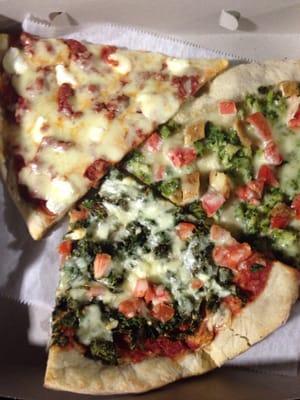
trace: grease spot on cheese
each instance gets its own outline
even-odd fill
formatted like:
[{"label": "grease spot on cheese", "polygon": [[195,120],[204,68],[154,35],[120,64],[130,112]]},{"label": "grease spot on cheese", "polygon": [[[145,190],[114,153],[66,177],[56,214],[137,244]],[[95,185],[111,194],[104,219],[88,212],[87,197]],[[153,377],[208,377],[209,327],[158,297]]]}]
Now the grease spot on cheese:
[{"label": "grease spot on cheese", "polygon": [[6,52],[6,53],[3,58],[3,66],[5,70],[7,73],[20,75],[26,72],[28,68],[28,66],[24,58],[19,49],[12,47]]}]

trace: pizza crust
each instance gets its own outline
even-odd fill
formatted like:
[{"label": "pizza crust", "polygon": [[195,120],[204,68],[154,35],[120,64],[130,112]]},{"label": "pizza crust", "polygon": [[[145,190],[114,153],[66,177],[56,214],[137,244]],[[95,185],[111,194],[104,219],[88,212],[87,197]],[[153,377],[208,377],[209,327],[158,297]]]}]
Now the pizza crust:
[{"label": "pizza crust", "polygon": [[[285,80],[293,80],[300,81],[300,60],[289,60],[285,61],[267,61],[260,64],[256,63],[248,64],[243,64],[229,69],[218,76],[211,84],[208,92],[194,101],[190,102],[181,108],[175,118],[178,123],[189,123],[193,120],[200,119],[206,120],[209,114],[216,109],[216,101],[228,99],[237,101],[241,101],[249,93],[255,92],[259,86],[265,86],[277,84]],[[226,122],[226,116],[223,122]]]},{"label": "pizza crust", "polygon": [[75,350],[65,351],[58,347],[54,346],[50,348],[47,369],[45,379],[45,387],[53,389],[64,390],[88,394],[109,394],[142,392],[162,386],[182,378],[202,374],[222,365],[228,360],[247,350],[251,346],[265,337],[285,322],[289,315],[291,308],[298,296],[299,276],[297,271],[278,262],[275,262],[271,271],[268,282],[264,290],[258,298],[243,309],[240,313],[221,329],[212,343],[199,351],[187,354],[175,361],[168,358],[156,358],[144,360],[143,362],[115,367],[111,366],[105,366],[101,363],[86,358]]}]

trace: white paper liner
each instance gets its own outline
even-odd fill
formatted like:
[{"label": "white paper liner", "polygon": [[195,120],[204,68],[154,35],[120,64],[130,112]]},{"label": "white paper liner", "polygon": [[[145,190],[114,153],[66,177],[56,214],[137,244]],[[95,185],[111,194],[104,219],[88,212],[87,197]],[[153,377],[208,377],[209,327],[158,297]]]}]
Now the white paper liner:
[{"label": "white paper liner", "polygon": [[[18,212],[5,190],[0,185],[0,232],[1,254],[0,283],[0,293],[30,305],[33,324],[30,329],[29,336],[32,341],[40,344],[47,341],[48,333],[48,321],[54,302],[55,289],[57,284],[59,262],[57,252],[57,246],[65,231],[64,221],[57,227],[43,240],[36,242],[30,238]],[[130,48],[162,52],[173,56],[184,57],[203,57],[207,58],[226,57],[232,60],[245,61],[236,56],[225,54],[221,52],[203,48],[199,45],[158,34],[144,31],[131,27],[124,27],[114,24],[107,23],[75,28],[69,25],[63,25],[67,21],[63,16],[55,28],[48,23],[28,15],[25,20],[23,26],[28,32],[42,36],[63,36],[93,42],[113,44]],[[300,308],[298,304],[286,326],[280,329],[268,338],[228,364],[256,368],[266,372],[278,373],[292,376],[296,376],[300,351]]]}]

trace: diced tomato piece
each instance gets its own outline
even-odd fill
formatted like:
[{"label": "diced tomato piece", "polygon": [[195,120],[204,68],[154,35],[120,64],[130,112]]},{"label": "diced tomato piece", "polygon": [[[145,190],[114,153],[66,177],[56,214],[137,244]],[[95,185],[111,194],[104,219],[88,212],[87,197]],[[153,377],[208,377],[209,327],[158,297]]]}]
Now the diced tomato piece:
[{"label": "diced tomato piece", "polygon": [[300,194],[297,194],[294,198],[291,205],[291,208],[295,210],[296,215],[296,219],[300,219]]},{"label": "diced tomato piece", "polygon": [[231,245],[225,246],[215,246],[213,253],[213,259],[215,263],[219,266],[226,267],[235,270],[239,265],[241,263],[247,259],[252,253],[251,247],[246,243],[236,243]]},{"label": "diced tomato piece", "polygon": [[163,285],[157,285],[159,286],[154,286],[154,289],[155,295],[152,301],[153,304],[157,304],[165,302],[167,303],[171,301],[171,297],[169,291],[162,286]]},{"label": "diced tomato piece", "polygon": [[259,204],[260,199],[261,199],[264,187],[264,181],[260,180],[252,180],[245,185],[240,187],[236,189],[236,194],[241,200],[249,202],[251,204],[255,204],[255,205]]},{"label": "diced tomato piece", "polygon": [[93,267],[94,275],[95,279],[99,279],[106,275],[110,269],[111,263],[111,257],[109,254],[103,253],[98,253],[95,258],[94,260]]},{"label": "diced tomato piece", "polygon": [[199,280],[201,279],[194,278],[196,279],[193,279],[191,283],[191,287],[194,289],[199,289],[203,287],[204,285],[203,281]]},{"label": "diced tomato piece", "polygon": [[269,125],[267,120],[261,112],[257,112],[247,117],[246,121],[252,125],[256,130],[258,134],[263,141],[267,141],[272,140],[272,133]]},{"label": "diced tomato piece", "polygon": [[237,113],[236,103],[233,101],[229,100],[225,100],[220,102],[219,102],[218,106],[219,110],[219,113],[222,115],[233,115]]},{"label": "diced tomato piece", "polygon": [[78,210],[74,209],[69,212],[70,222],[73,223],[79,221],[83,221],[87,219],[88,215],[88,210],[84,208]]},{"label": "diced tomato piece", "polygon": [[144,296],[145,301],[147,304],[151,302],[152,302],[152,301],[155,297],[155,291],[154,286],[150,284],[147,291],[146,292]]},{"label": "diced tomato piece", "polygon": [[279,151],[279,150],[277,146],[274,141],[269,141],[266,145],[264,149],[264,155],[266,160],[269,164],[274,165],[276,166],[281,164],[283,162],[283,158]]},{"label": "diced tomato piece", "polygon": [[288,126],[293,129],[293,128],[297,128],[300,127],[300,106],[299,106],[297,111],[293,117],[288,123]]},{"label": "diced tomato piece", "polygon": [[235,296],[232,295],[228,296],[223,299],[223,304],[225,304],[230,310],[233,315],[236,315],[241,310],[242,306],[242,301],[236,296]]},{"label": "diced tomato piece", "polygon": [[283,229],[288,226],[292,218],[292,211],[288,206],[283,203],[279,203],[272,209],[271,214],[271,220],[270,222],[271,228]]},{"label": "diced tomato piece", "polygon": [[187,240],[192,234],[195,231],[196,227],[194,224],[186,222],[180,222],[176,227],[176,232],[180,239],[183,240]]},{"label": "diced tomato piece", "polygon": [[165,166],[161,165],[157,166],[155,164],[154,169],[154,176],[155,182],[159,182],[159,181],[163,180],[165,173]]},{"label": "diced tomato piece", "polygon": [[162,285],[157,285],[149,283],[148,282],[148,287],[145,291],[144,296],[143,296],[146,303],[151,303],[154,305],[162,303],[168,303],[171,301],[171,297],[169,291]]},{"label": "diced tomato piece", "polygon": [[131,318],[135,316],[141,312],[143,308],[144,304],[143,300],[142,300],[138,298],[133,298],[135,299],[129,299],[124,301],[119,304],[118,310],[128,318]]},{"label": "diced tomato piece", "polygon": [[153,317],[159,320],[164,323],[172,319],[175,313],[174,308],[169,304],[164,303],[160,303],[153,306],[152,313]]},{"label": "diced tomato piece", "polygon": [[144,145],[144,148],[149,151],[153,153],[158,152],[162,144],[162,140],[158,133],[154,132],[146,141]]},{"label": "diced tomato piece", "polygon": [[257,179],[264,182],[264,183],[273,187],[277,187],[279,184],[279,183],[272,168],[270,166],[266,165],[262,165],[259,170],[257,175]]},{"label": "diced tomato piece", "polygon": [[220,207],[224,204],[226,200],[224,196],[220,193],[216,191],[210,189],[201,197],[202,206],[208,217],[209,217],[213,216]]},{"label": "diced tomato piece", "polygon": [[197,155],[195,149],[191,148],[176,148],[169,150],[168,155],[168,156],[172,162],[175,167],[178,168],[189,165],[196,159]]},{"label": "diced tomato piece", "polygon": [[147,280],[148,279],[138,279],[136,283],[136,285],[134,291],[134,296],[139,298],[143,298],[146,294],[149,288],[149,284]]},{"label": "diced tomato piece", "polygon": [[216,224],[213,224],[210,229],[210,240],[214,242],[218,245],[227,245],[237,243],[237,241],[232,237],[230,232]]},{"label": "diced tomato piece", "polygon": [[65,240],[61,242],[58,248],[59,253],[62,257],[62,261],[63,261],[71,254],[72,248],[72,241],[70,240]]}]

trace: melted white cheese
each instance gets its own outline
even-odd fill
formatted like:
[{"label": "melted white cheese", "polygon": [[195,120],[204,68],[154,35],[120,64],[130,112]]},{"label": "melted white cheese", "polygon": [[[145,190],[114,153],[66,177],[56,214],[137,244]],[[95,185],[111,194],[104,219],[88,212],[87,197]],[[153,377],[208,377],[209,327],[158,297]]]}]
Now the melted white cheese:
[{"label": "melted white cheese", "polygon": [[64,84],[65,83],[70,84],[73,88],[76,87],[77,83],[76,79],[74,77],[65,67],[65,66],[60,64],[55,67],[57,84],[60,86]]},{"label": "melted white cheese", "polygon": [[159,124],[163,123],[170,119],[178,109],[180,105],[180,103],[173,93],[167,92],[159,94],[155,93],[150,93],[145,91],[137,95],[137,102],[139,103],[142,112],[145,117]]},{"label": "melted white cheese", "polygon": [[80,320],[79,329],[77,330],[77,334],[81,342],[86,345],[90,344],[92,340],[97,338],[111,341],[112,337],[111,330],[106,328],[104,323],[101,317],[101,313],[99,307],[93,304],[85,307],[85,315]]},{"label": "melted white cheese", "polygon": [[44,126],[47,121],[43,116],[39,116],[36,120],[31,130],[31,134],[35,143],[39,145],[45,135],[45,132],[42,131],[42,127]]},{"label": "melted white cheese", "polygon": [[187,71],[190,66],[190,63],[186,60],[182,59],[170,58],[166,61],[168,69],[172,74],[180,76],[184,75]]},{"label": "melted white cheese", "polygon": [[5,71],[10,74],[15,74],[19,75],[23,74],[27,71],[28,67],[28,66],[22,54],[19,49],[12,47],[8,49],[8,50],[5,54],[2,61]]},{"label": "melted white cheese", "polygon": [[117,65],[113,65],[114,70],[119,73],[123,75],[124,75],[130,72],[132,68],[131,62],[129,58],[124,55],[120,53],[114,53],[109,56],[110,61],[111,60],[113,60],[117,62],[118,63]]}]

